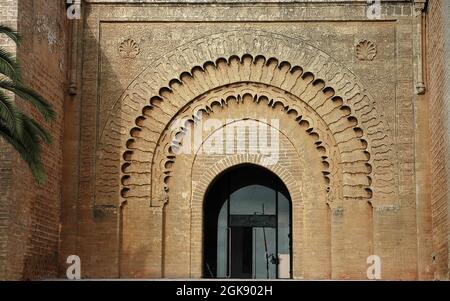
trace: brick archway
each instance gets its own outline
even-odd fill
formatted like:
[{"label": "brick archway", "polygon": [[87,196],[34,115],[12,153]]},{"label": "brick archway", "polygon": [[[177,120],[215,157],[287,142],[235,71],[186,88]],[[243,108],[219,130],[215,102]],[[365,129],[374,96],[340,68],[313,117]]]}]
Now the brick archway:
[{"label": "brick archway", "polygon": [[[279,177],[286,185],[291,195],[293,222],[292,228],[293,234],[293,276],[297,278],[303,278],[304,266],[305,240],[303,231],[305,220],[303,213],[304,205],[315,211],[314,219],[320,221],[321,226],[315,228],[324,233],[321,237],[321,253],[329,253],[331,248],[331,239],[325,232],[331,221],[327,218],[328,205],[334,208],[342,205],[340,201],[328,203],[325,188],[327,184],[320,171],[320,153],[315,149],[312,137],[306,132],[300,131],[298,139],[304,139],[304,146],[296,145],[298,141],[287,135],[286,128],[281,126],[292,123],[295,130],[295,123],[286,116],[282,115],[284,119],[284,123],[280,121],[280,128],[273,128],[280,133],[280,160],[275,164],[267,164],[267,157],[260,154],[245,153],[236,155],[198,155],[199,146],[193,156],[180,156],[179,160],[174,162],[174,184],[168,192],[169,201],[164,205],[166,230],[168,229],[163,241],[165,256],[164,262],[171,263],[164,266],[164,275],[171,277],[177,277],[188,272],[191,277],[198,278],[202,276],[203,218],[203,204],[205,192],[213,179],[224,170],[236,165],[247,163],[263,166]],[[236,122],[252,123],[266,123],[250,117],[242,119],[242,112],[247,112],[250,107],[259,105],[244,101],[250,99],[248,94],[242,102],[223,110],[222,113],[230,111],[238,119],[230,123],[226,123],[221,127],[208,134],[202,142],[205,143],[218,132],[226,132],[226,127]],[[322,278],[330,277],[331,262],[324,260],[322,264],[321,274],[316,274]],[[192,184],[191,196],[184,195],[186,190],[180,188]],[[299,150],[303,148],[309,149],[309,159],[313,162],[307,162],[305,150]],[[302,186],[308,190],[306,197],[302,196]],[[221,118],[215,114],[208,114],[207,118]],[[186,231],[190,232],[189,238],[186,238]],[[273,109],[265,108],[272,113]],[[189,261],[182,259],[189,257]],[[186,248],[187,243],[191,248]]]},{"label": "brick archway", "polygon": [[[292,220],[299,219],[303,211],[301,203],[301,189],[291,172],[280,165],[266,165],[263,156],[246,154],[248,155],[238,155],[230,156],[219,161],[209,168],[208,172],[204,176],[203,181],[193,189],[192,194],[191,216],[196,218],[191,220],[191,239],[190,246],[191,250],[190,265],[190,276],[193,278],[200,278],[202,275],[202,266],[203,232],[203,213],[204,203],[208,189],[217,177],[231,168],[246,164],[258,166],[268,170],[279,178],[286,187],[291,198],[292,214]],[[301,261],[301,250],[293,246],[292,254],[295,261]],[[301,232],[301,227],[296,226],[293,231]],[[293,271],[295,267],[301,265],[294,263]],[[299,247],[301,244],[297,244]]]},{"label": "brick archway", "polygon": [[[113,107],[109,116],[101,126],[98,154],[103,159],[97,161],[96,192],[96,204],[109,204],[110,200],[116,199],[117,192],[126,190],[133,186],[148,190],[147,196],[151,194],[151,180],[147,182],[147,188],[141,183],[132,184],[134,168],[128,165],[137,160],[131,156],[141,151],[143,156],[154,156],[154,151],[150,149],[133,150],[126,146],[135,143],[134,137],[140,129],[139,122],[159,116],[155,121],[154,130],[161,134],[173,115],[184,105],[193,99],[217,87],[240,81],[248,81],[257,77],[257,81],[288,91],[295,87],[289,86],[300,77],[309,80],[318,90],[313,89],[309,92],[328,91],[341,98],[344,106],[348,107],[365,135],[371,157],[369,162],[377,176],[372,179],[373,204],[382,205],[395,205],[397,199],[396,178],[396,168],[393,164],[392,135],[383,116],[377,113],[373,100],[356,76],[349,70],[341,65],[328,54],[304,41],[269,32],[254,31],[250,32],[231,31],[210,36],[183,45],[154,62],[133,81]],[[121,170],[113,170],[109,167],[120,159]],[[129,194],[127,198],[143,199],[142,194]],[[117,177],[122,177],[122,184],[115,184]],[[214,77],[223,71],[223,77]],[[148,169],[145,165],[149,162],[143,162],[142,167]],[[283,53],[283,58],[275,59]],[[226,69],[221,68],[228,65]]]},{"label": "brick archway", "polygon": [[[291,99],[285,102],[281,102],[284,106],[287,114],[293,113],[300,123],[303,116],[294,108],[296,102],[306,103],[317,116],[307,121],[311,131],[322,119],[326,125],[321,131],[331,130],[330,137],[337,138],[338,156],[345,157],[344,163],[361,162],[367,161],[365,169],[376,174],[377,177],[372,184],[372,178],[369,178],[369,186],[360,180],[356,180],[357,185],[366,185],[371,199],[373,191],[380,192],[374,200],[388,199],[391,194],[387,188],[394,178],[392,174],[394,166],[383,164],[387,159],[380,158],[390,155],[390,151],[385,149],[389,143],[389,135],[383,134],[380,128],[383,124],[371,110],[362,117],[362,123],[355,117],[362,109],[357,106],[355,110],[349,104],[345,104],[343,98],[336,94],[335,90],[309,72],[297,66],[292,67],[288,62],[279,63],[275,58],[267,60],[261,56],[254,59],[248,55],[241,58],[231,57],[229,61],[220,59],[208,69],[193,68],[193,76],[187,73],[180,76],[181,82],[177,80],[172,80],[168,88],[162,88],[161,96],[155,96],[150,101],[150,106],[143,107],[143,114],[136,119],[136,126],[130,130],[131,137],[126,143],[128,150],[124,152],[122,170],[125,174],[122,178],[122,196],[139,198],[150,194],[153,200],[159,198],[162,190],[167,190],[167,185],[154,189],[155,181],[150,179],[145,186],[142,180],[138,183],[133,181],[133,168],[130,168],[131,162],[139,161],[141,156],[148,156],[152,157],[151,165],[158,164],[164,165],[175,157],[171,151],[170,146],[166,144],[162,150],[157,149],[161,146],[161,139],[171,135],[168,129],[173,119],[179,117],[177,112],[185,113],[191,107],[201,106],[201,100],[218,89],[220,91],[232,88],[233,84],[245,83],[250,84],[261,82],[271,90],[276,90],[275,95],[282,93],[293,95],[297,100]],[[155,146],[145,137],[150,128],[162,132]],[[165,124],[152,115],[152,111],[160,111],[161,115],[171,117]],[[371,125],[366,134],[363,128],[364,120],[369,117]],[[351,145],[346,145],[349,137],[356,136],[359,143]],[[233,82],[223,85],[214,83],[215,79],[227,77],[224,82]],[[352,195],[364,198],[364,194],[350,191],[346,196],[352,199]],[[150,177],[158,181],[165,180],[169,176],[159,179],[152,170]],[[203,111],[207,112],[215,101],[204,105]],[[353,178],[361,169],[356,172],[348,171],[348,177]],[[271,96],[273,92],[269,90],[269,97],[271,101],[278,102],[275,98]],[[209,85],[218,86],[210,90],[203,91]],[[190,113],[191,117],[201,109],[197,108]],[[164,156],[170,159],[162,162],[160,156]],[[345,189],[351,189],[352,184],[348,182]],[[353,152],[362,150],[361,155],[357,156]],[[159,165],[156,171],[166,168]],[[163,111],[162,106],[172,107]],[[130,193],[130,189],[137,190]]]},{"label": "brick archway", "polygon": [[[395,165],[384,163],[392,162],[391,137],[382,116],[378,115],[369,96],[362,91],[360,83],[345,76],[346,72],[330,75],[314,64],[294,65],[294,63],[260,55],[253,56],[247,52],[243,55],[208,61],[172,79],[146,102],[136,103],[128,95],[122,100],[129,104],[119,119],[134,113],[134,121],[130,128],[125,128],[129,135],[121,137],[121,200],[138,207],[149,206],[152,214],[157,216],[154,225],[162,229],[154,229],[145,234],[160,240],[147,248],[154,258],[161,258],[161,265],[154,270],[163,269],[164,253],[164,206],[169,201],[167,179],[171,178],[171,170],[176,158],[171,151],[171,143],[181,131],[171,130],[171,121],[182,116],[195,120],[198,112],[212,113],[214,107],[226,106],[229,97],[242,98],[249,95],[256,99],[264,95],[270,108],[282,111],[315,137],[317,150],[324,149],[322,158],[325,178],[337,177],[337,166],[345,171],[330,187],[331,191],[342,189],[345,193],[337,199],[352,201],[368,200],[373,203],[384,204],[395,201]],[[98,163],[106,170],[111,162],[107,158],[112,156],[111,145],[118,142],[118,137],[109,138],[106,131],[105,143],[109,148],[106,159]],[[137,95],[149,87],[147,81],[135,84]],[[109,170],[102,175],[110,183],[106,177],[118,176]],[[212,101],[213,93],[222,93],[224,97]],[[125,122],[120,122],[120,128],[109,133],[123,132]],[[127,236],[125,228],[123,240],[126,244],[133,239]],[[239,85],[243,85],[242,91],[237,93]],[[134,111],[139,106],[143,111]],[[363,212],[368,212],[366,208],[360,208]],[[378,175],[373,178],[372,173]]]}]

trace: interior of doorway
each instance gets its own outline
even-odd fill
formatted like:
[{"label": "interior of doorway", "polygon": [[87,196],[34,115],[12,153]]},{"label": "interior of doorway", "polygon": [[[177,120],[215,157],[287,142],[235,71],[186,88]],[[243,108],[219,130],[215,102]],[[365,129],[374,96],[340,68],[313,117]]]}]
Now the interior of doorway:
[{"label": "interior of doorway", "polygon": [[245,164],[230,168],[218,176],[211,184],[205,197],[204,208],[203,274],[205,278],[230,278],[263,279],[291,278],[292,274],[291,201],[289,193],[286,187],[279,177],[269,170],[256,165]]}]

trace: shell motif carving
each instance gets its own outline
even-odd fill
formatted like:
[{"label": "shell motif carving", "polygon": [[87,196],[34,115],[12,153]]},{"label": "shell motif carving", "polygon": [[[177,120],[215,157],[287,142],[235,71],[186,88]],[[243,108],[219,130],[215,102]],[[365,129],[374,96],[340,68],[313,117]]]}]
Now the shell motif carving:
[{"label": "shell motif carving", "polygon": [[377,53],[377,49],[376,45],[372,41],[366,40],[361,40],[356,47],[356,55],[359,60],[366,61],[372,61],[375,57]]},{"label": "shell motif carving", "polygon": [[132,39],[128,39],[119,44],[119,52],[122,58],[129,59],[133,59],[137,57],[140,52],[140,48],[137,42]]}]

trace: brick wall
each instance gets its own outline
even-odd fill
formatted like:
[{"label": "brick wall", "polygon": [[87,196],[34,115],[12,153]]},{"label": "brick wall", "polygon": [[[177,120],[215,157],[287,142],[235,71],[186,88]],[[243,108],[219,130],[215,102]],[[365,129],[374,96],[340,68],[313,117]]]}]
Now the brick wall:
[{"label": "brick wall", "polygon": [[430,127],[432,143],[432,210],[435,265],[435,278],[442,279],[449,277],[449,220],[450,198],[450,164],[448,160],[450,156],[450,64],[450,45],[449,40],[450,16],[450,1],[444,0],[430,0],[428,6],[427,23],[427,54],[430,116]]},{"label": "brick wall", "polygon": [[[9,228],[11,219],[12,195],[12,191],[11,187],[13,182],[11,175],[13,170],[14,158],[11,147],[0,138],[0,160],[1,164],[0,169],[0,247],[0,279],[6,279],[11,266],[8,264],[10,257],[10,253],[8,249]],[[17,0],[0,0],[0,19],[2,24],[13,27],[16,27],[17,21]],[[16,53],[16,48],[10,40],[3,36],[0,36],[0,47],[7,49],[10,53]]]},{"label": "brick wall", "polygon": [[[31,1],[23,0],[13,1],[7,0],[0,0],[0,21],[18,29],[24,40],[16,52],[23,69],[23,77],[26,83],[44,96],[53,106],[57,114],[57,119],[51,124],[44,125],[52,134],[53,144],[43,148],[43,161],[47,175],[47,184],[38,187],[26,165],[12,149],[3,142],[0,146],[0,155],[2,162],[0,173],[0,186],[2,191],[0,198],[0,279],[35,279],[56,277],[59,236],[59,221],[61,186],[62,146],[62,136],[63,108],[67,62],[66,58],[67,44],[67,25],[64,1],[40,0]],[[40,116],[27,105],[18,100],[19,104],[24,110],[40,120]],[[5,10],[7,15],[3,16]]]}]

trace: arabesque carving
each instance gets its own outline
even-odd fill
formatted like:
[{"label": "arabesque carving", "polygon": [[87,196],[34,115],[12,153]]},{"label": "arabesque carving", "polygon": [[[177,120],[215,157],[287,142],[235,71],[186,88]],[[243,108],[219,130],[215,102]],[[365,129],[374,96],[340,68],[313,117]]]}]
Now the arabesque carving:
[{"label": "arabesque carving", "polygon": [[[356,117],[353,116],[350,108],[344,104],[342,98],[336,95],[334,89],[326,86],[323,80],[314,78],[312,73],[303,71],[300,67],[291,67],[288,62],[279,63],[274,58],[268,61],[262,56],[254,58],[248,55],[241,58],[233,57],[228,60],[218,60],[217,65],[195,70],[194,77],[186,74],[181,76],[182,81],[191,85],[186,86],[174,80],[171,87],[171,93],[167,92],[165,101],[159,97],[152,98],[151,103],[156,105],[168,101],[172,106],[183,101],[180,96],[190,92],[194,95],[202,95],[201,100],[195,98],[176,112],[171,114],[173,120],[183,118],[194,124],[200,113],[212,115],[214,106],[223,107],[230,101],[239,101],[245,93],[251,94],[256,104],[263,102],[270,107],[280,106],[282,111],[293,118],[301,127],[316,138],[316,148],[322,153],[323,175],[329,185],[326,190],[332,193],[341,182],[344,187],[343,198],[353,198],[370,199],[372,195],[371,186],[371,177],[372,167],[370,163],[369,145]],[[156,180],[152,189],[168,191],[172,167],[176,159],[176,154],[171,147],[181,145],[184,129],[173,130],[173,126],[169,122],[156,143],[152,163],[152,179]],[[127,145],[129,149],[143,150],[142,142],[150,140],[143,132],[156,127],[157,123],[149,122],[147,118],[153,107],[145,107],[142,116],[137,119],[137,127],[132,130],[132,137]],[[247,80],[241,87],[237,87],[241,81],[236,79],[236,84],[223,85],[216,94],[214,90],[203,93],[194,90],[201,87],[194,84],[196,79],[199,84],[207,82],[206,72],[211,80],[239,74],[239,69],[247,74]],[[270,72],[279,72],[279,87],[260,83],[266,81],[263,76],[273,76]],[[329,168],[337,169],[339,164],[343,170],[341,181],[331,182]],[[135,188],[134,196],[148,193],[146,184]],[[126,186],[121,195],[127,198],[130,189]],[[234,96],[224,97],[233,90]],[[331,156],[330,148],[337,148]],[[135,138],[142,138],[141,144]],[[253,72],[257,78],[252,79]],[[150,148],[153,144],[147,144]]]},{"label": "arabesque carving", "polygon": [[190,125],[205,117],[214,117],[215,110],[226,110],[230,102],[243,103],[245,99],[251,99],[254,105],[264,106],[268,109],[276,110],[285,115],[280,117],[288,118],[298,125],[298,131],[304,131],[314,139],[314,146],[320,154],[323,178],[327,184],[326,189],[330,202],[343,198],[339,192],[336,196],[336,189],[332,187],[339,187],[344,176],[345,198],[370,198],[370,180],[371,167],[369,163],[366,149],[367,143],[362,137],[361,132],[353,118],[349,115],[349,111],[342,104],[342,99],[333,95],[332,90],[327,90],[320,98],[315,93],[316,97],[306,102],[277,88],[261,84],[247,82],[234,84],[211,91],[192,102],[177,115],[174,121],[183,120],[184,124],[177,127],[172,122],[163,133],[157,144],[162,151],[155,150],[156,154],[164,154],[154,159],[152,174],[157,183],[164,183],[164,189],[168,191],[172,174],[172,169],[177,156],[176,148],[182,147],[184,135]]},{"label": "arabesque carving", "polygon": [[[147,199],[152,195],[152,166],[162,158],[171,159],[164,164],[171,165],[172,156],[158,145],[172,119],[185,109],[187,105],[200,96],[207,94],[215,89],[242,82],[261,84],[276,88],[296,97],[313,108],[322,103],[333,104],[332,98],[339,99],[339,108],[330,111],[328,115],[321,111],[319,115],[330,120],[326,124],[331,128],[337,124],[339,120],[345,120],[345,125],[352,124],[348,130],[355,133],[362,144],[358,148],[365,155],[355,161],[365,162],[366,171],[370,169],[369,187],[373,194],[372,199],[381,204],[391,204],[396,201],[396,179],[390,131],[384,118],[376,112],[373,101],[353,74],[348,70],[342,67],[326,54],[302,41],[295,40],[275,34],[260,32],[228,32],[201,39],[179,48],[155,62],[134,81],[114,107],[100,136],[99,153],[103,155],[97,166],[98,186],[102,190],[97,195],[106,200],[118,188],[124,198]],[[352,151],[357,148],[341,149],[339,157],[343,162],[354,157]],[[121,170],[117,173],[111,169],[121,152]],[[112,179],[121,176],[121,187],[107,187]],[[279,52],[289,61],[280,61],[274,58]],[[222,57],[226,53],[237,53],[229,58]],[[266,56],[248,54],[256,51]],[[285,108],[291,106],[291,100],[284,104]],[[334,129],[335,140],[340,133]],[[170,168],[166,168],[163,172],[170,173]],[[292,48],[293,43],[299,47]],[[337,119],[332,122],[332,116]]]}]

